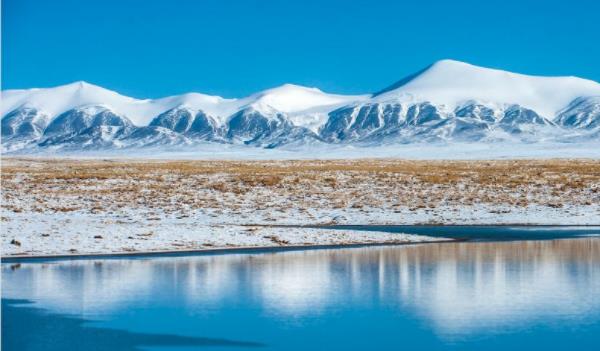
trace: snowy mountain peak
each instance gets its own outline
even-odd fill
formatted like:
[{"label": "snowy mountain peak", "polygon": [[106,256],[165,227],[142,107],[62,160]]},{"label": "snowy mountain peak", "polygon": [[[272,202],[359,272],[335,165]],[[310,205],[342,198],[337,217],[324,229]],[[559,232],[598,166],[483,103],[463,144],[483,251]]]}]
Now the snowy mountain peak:
[{"label": "snowy mountain peak", "polygon": [[127,106],[135,102],[135,99],[121,95],[113,91],[82,81],[78,81],[70,84],[49,88],[42,88],[22,90],[10,90],[2,92],[2,114],[4,115],[22,106],[26,106],[37,109],[51,116],[56,116],[74,108],[90,105],[99,105],[108,106],[116,110],[120,111],[120,107]]},{"label": "snowy mountain peak", "polygon": [[74,87],[79,89],[92,88],[102,88],[98,86],[87,82],[82,80],[79,81],[76,81],[72,83],[65,85],[65,87]]},{"label": "snowy mountain peak", "polygon": [[397,90],[399,88],[406,85],[415,79],[428,72],[432,70],[456,70],[460,68],[460,67],[473,66],[469,64],[464,62],[448,59],[443,59],[435,62],[416,72],[405,77],[384,89],[373,94],[373,97],[379,96],[391,91]]},{"label": "snowy mountain peak", "polygon": [[280,94],[288,93],[301,92],[310,91],[318,93],[325,94],[321,90],[315,87],[308,87],[296,84],[290,83],[285,83],[281,85],[273,88],[267,89],[259,93],[264,95],[269,94],[275,94],[282,93]]},{"label": "snowy mountain peak", "polygon": [[480,70],[482,69],[487,70],[491,70],[491,68],[485,68],[474,65],[466,62],[450,59],[442,59],[435,62],[429,66],[429,70],[444,70],[442,71],[451,70]]},{"label": "snowy mountain peak", "polygon": [[313,88],[290,84],[285,84],[278,87],[262,91],[247,98],[249,105],[257,110],[266,112],[272,109],[284,113],[293,113],[313,109],[317,107],[325,107],[348,103],[352,101],[360,100],[367,96],[351,96],[331,94],[326,93],[317,88]]},{"label": "snowy mountain peak", "polygon": [[553,118],[556,113],[576,98],[584,96],[600,96],[600,84],[592,81],[574,77],[551,77],[531,76],[495,69],[481,67],[458,61],[450,60],[441,60],[377,93],[373,96],[378,102],[391,101],[425,101],[448,106],[452,109],[462,104],[468,100],[473,100],[488,104],[503,105],[517,104],[536,111],[546,117]]},{"label": "snowy mountain peak", "polygon": [[131,98],[124,96],[100,86],[89,83],[85,81],[77,81],[72,83],[51,88],[39,89],[35,89],[39,92],[44,92],[46,95],[51,94],[59,96],[63,98],[69,98],[92,101],[95,100],[99,100],[109,98],[122,98],[131,100]]}]

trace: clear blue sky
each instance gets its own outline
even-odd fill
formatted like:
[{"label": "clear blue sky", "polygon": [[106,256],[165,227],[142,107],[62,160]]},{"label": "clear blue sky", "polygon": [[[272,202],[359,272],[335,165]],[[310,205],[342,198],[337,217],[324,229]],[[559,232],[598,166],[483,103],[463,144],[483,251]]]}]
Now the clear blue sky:
[{"label": "clear blue sky", "polygon": [[236,0],[2,0],[2,89],[54,86],[78,80],[84,80],[136,97],[157,97],[191,91],[197,91],[229,97],[241,96],[287,82],[318,87],[328,92],[357,93],[377,91],[438,59],[447,58],[529,74],[554,75],[574,75],[600,81],[600,1],[566,0],[409,1],[307,0]]}]

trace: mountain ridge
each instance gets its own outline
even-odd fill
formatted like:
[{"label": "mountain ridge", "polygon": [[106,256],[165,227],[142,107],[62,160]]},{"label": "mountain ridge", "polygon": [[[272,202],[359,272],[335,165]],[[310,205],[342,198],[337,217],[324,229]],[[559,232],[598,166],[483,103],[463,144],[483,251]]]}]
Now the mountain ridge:
[{"label": "mountain ridge", "polygon": [[162,144],[187,146],[198,141],[251,145],[268,148],[306,143],[354,143],[363,145],[444,141],[493,142],[498,139],[531,142],[546,140],[588,140],[600,134],[600,83],[576,77],[553,77],[531,76],[494,69],[484,68],[453,60],[441,60],[373,94],[347,95],[325,93],[319,89],[290,84],[286,84],[252,94],[246,97],[230,99],[193,92],[156,99],[137,99],[82,81],[51,88],[39,88],[2,91],[2,152],[51,147],[60,149],[141,147]]}]

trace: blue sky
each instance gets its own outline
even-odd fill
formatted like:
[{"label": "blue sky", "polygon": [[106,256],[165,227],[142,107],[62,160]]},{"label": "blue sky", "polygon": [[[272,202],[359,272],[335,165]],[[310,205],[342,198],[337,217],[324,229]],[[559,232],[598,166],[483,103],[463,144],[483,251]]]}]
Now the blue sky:
[{"label": "blue sky", "polygon": [[552,75],[574,75],[600,81],[600,27],[598,21],[600,0],[461,1],[370,1],[196,0],[2,0],[2,89],[55,86],[82,79],[134,97],[157,97],[193,91],[232,97],[240,96],[288,82],[318,87],[327,92],[358,93],[377,91],[439,59],[448,58],[529,74]]}]

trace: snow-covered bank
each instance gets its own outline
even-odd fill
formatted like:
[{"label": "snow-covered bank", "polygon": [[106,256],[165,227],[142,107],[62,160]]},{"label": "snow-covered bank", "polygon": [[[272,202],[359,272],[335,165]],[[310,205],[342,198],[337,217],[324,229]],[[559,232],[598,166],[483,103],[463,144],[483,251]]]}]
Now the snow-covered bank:
[{"label": "snow-covered bank", "polygon": [[354,230],[344,230],[323,228],[279,227],[268,225],[340,224],[344,225],[365,224],[418,224],[433,223],[474,225],[481,224],[597,225],[600,217],[600,206],[569,206],[561,208],[553,208],[545,206],[531,206],[526,209],[515,207],[472,206],[409,210],[389,213],[381,209],[312,210],[312,214],[292,213],[271,213],[259,210],[255,217],[237,216],[227,210],[218,215],[199,215],[184,218],[172,215],[150,217],[144,212],[131,211],[127,216],[111,214],[94,214],[77,212],[57,213],[40,213],[36,212],[14,213],[3,211],[0,235],[3,257],[15,256],[66,255],[121,253],[164,251],[199,250],[221,248],[322,245],[372,244],[424,242],[433,242],[447,239],[437,237]]},{"label": "snow-covered bank", "polygon": [[342,232],[323,229],[268,228],[269,225],[386,224],[505,224],[600,225],[600,162],[593,160],[412,161],[404,160],[221,161],[92,160],[4,159],[2,173],[2,204],[1,217],[3,249],[5,253],[56,254],[69,252],[80,253],[167,250],[186,250],[210,247],[289,245],[316,245],[400,241],[405,237],[381,233]]},{"label": "snow-covered bank", "polygon": [[448,239],[416,235],[349,230],[231,225],[199,225],[193,221],[164,221],[128,222],[113,220],[100,216],[69,214],[49,214],[32,213],[25,215],[19,214],[3,220],[1,240],[2,244],[2,257],[60,255],[75,255],[171,251],[204,250],[224,248],[306,246],[325,245],[380,244],[395,244],[444,241]]}]

